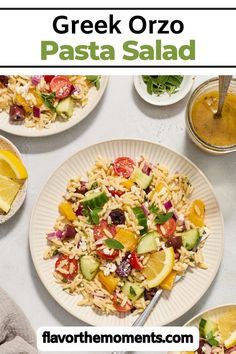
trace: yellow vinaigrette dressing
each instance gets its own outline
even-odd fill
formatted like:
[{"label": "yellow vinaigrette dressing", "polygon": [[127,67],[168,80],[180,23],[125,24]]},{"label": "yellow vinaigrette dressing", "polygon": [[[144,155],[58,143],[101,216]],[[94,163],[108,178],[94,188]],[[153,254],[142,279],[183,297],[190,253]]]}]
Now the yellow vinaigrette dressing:
[{"label": "yellow vinaigrette dressing", "polygon": [[219,95],[218,91],[211,91],[198,97],[194,103],[192,109],[192,124],[195,131],[200,138],[206,142],[213,145],[220,146],[227,146],[231,145],[236,144],[236,94],[229,92],[226,97],[222,112],[222,116],[219,118],[215,118],[215,114],[217,110],[218,106],[218,99]]}]

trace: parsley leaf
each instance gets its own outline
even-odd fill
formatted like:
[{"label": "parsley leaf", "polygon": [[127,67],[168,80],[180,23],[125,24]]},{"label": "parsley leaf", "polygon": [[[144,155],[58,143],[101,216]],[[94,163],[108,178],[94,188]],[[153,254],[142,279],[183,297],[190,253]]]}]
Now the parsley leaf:
[{"label": "parsley leaf", "polygon": [[168,212],[170,213],[160,213],[156,215],[155,219],[155,223],[158,224],[162,224],[169,220],[173,215],[173,212]]},{"label": "parsley leaf", "polygon": [[98,225],[100,220],[99,217],[99,212],[103,209],[99,208],[96,208],[92,210],[88,208],[84,208],[82,212],[84,216],[88,217],[88,219],[89,223]]},{"label": "parsley leaf", "polygon": [[101,76],[92,75],[88,75],[87,74],[86,79],[92,82],[96,88],[98,91],[100,87],[100,80]]},{"label": "parsley leaf", "polygon": [[53,93],[49,94],[43,94],[42,92],[41,96],[44,102],[45,106],[52,110],[53,111],[57,110],[56,109],[53,104],[52,100],[55,98],[56,94],[54,91]]},{"label": "parsley leaf", "polygon": [[154,214],[157,214],[159,212],[159,208],[154,204],[156,203],[152,203],[149,207],[149,211]]},{"label": "parsley leaf", "polygon": [[111,248],[120,250],[124,248],[123,244],[118,241],[114,239],[109,238],[105,240],[105,244],[109,247]]},{"label": "parsley leaf", "polygon": [[216,339],[212,331],[210,331],[206,337],[207,342],[212,346],[218,346],[219,344],[219,343]]}]

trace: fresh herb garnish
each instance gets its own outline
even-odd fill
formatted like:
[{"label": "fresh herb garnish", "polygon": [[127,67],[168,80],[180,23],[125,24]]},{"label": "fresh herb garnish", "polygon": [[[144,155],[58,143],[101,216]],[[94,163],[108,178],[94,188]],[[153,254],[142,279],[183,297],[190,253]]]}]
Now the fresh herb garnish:
[{"label": "fresh herb garnish", "polygon": [[173,215],[173,212],[168,212],[170,213],[162,213],[156,214],[155,221],[156,224],[162,224],[169,220]]},{"label": "fresh herb garnish", "polygon": [[88,75],[87,74],[86,79],[92,82],[96,88],[98,91],[100,87],[100,80],[101,76],[92,75]]},{"label": "fresh herb garnish", "polygon": [[57,110],[56,109],[53,104],[53,102],[52,102],[56,95],[56,93],[54,92],[50,94],[45,94],[41,93],[41,96],[44,102],[45,106],[52,110],[53,111]]},{"label": "fresh herb garnish", "polygon": [[103,209],[99,208],[92,209],[86,208],[84,208],[82,212],[83,215],[87,217],[88,217],[88,219],[89,223],[98,225],[100,220],[99,216],[99,212]]},{"label": "fresh herb garnish", "polygon": [[130,287],[130,291],[129,291],[132,296],[136,296],[136,293],[133,287],[131,285]]},{"label": "fresh herb garnish", "polygon": [[90,188],[90,190],[96,189],[98,187],[98,183],[97,182],[93,182]]},{"label": "fresh herb garnish", "polygon": [[149,76],[146,75],[142,76],[143,80],[147,87],[147,92],[151,95],[153,94],[159,96],[162,94],[167,93],[171,95],[177,92],[179,87],[183,80],[183,76],[177,75],[172,76],[170,75],[163,75]]},{"label": "fresh herb garnish", "polygon": [[109,239],[111,238],[107,239],[106,238],[105,243],[106,245],[111,248],[120,250],[124,248],[123,244],[118,241],[114,239]]},{"label": "fresh herb garnish", "polygon": [[216,339],[212,331],[210,331],[206,337],[207,342],[212,346],[218,346],[219,344],[219,343]]},{"label": "fresh herb garnish", "polygon": [[154,214],[158,214],[159,210],[159,208],[154,204],[156,203],[152,203],[149,207],[149,211]]}]

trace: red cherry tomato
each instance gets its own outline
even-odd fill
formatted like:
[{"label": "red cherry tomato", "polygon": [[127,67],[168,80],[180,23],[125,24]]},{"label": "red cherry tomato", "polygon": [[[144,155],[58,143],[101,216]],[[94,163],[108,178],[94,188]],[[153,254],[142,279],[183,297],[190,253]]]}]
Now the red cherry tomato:
[{"label": "red cherry tomato", "polygon": [[117,175],[122,176],[126,178],[129,178],[133,171],[134,167],[134,161],[128,157],[118,157],[114,162],[114,171]]},{"label": "red cherry tomato", "polygon": [[61,99],[65,98],[70,95],[72,85],[68,79],[64,76],[56,76],[51,80],[50,85],[50,89],[51,91],[56,93],[56,98]]},{"label": "red cherry tomato", "polygon": [[130,263],[132,267],[133,268],[138,270],[142,270],[143,268],[143,267],[140,261],[139,260],[139,259],[136,252],[134,251],[132,251],[130,255],[131,255],[130,259]]},{"label": "red cherry tomato", "polygon": [[111,194],[113,197],[118,196],[118,197],[122,196],[125,192],[120,190],[112,189],[111,187],[107,187],[107,189]]},{"label": "red cherry tomato", "polygon": [[[112,261],[119,255],[119,251],[117,250],[112,250],[112,253],[108,255],[109,254],[105,254],[103,249],[97,248],[96,252],[99,257],[108,261]],[[110,251],[110,248],[109,249]]]},{"label": "red cherry tomato", "polygon": [[[65,255],[61,255],[57,260],[55,266],[55,271],[61,275],[64,276],[62,277],[69,280],[73,280],[78,273],[78,263],[76,259],[71,259],[67,256]],[[60,268],[61,268],[67,272],[69,273],[59,272],[61,271],[57,269]],[[66,264],[62,265],[62,262]]]},{"label": "red cherry tomato", "polygon": [[93,232],[95,240],[97,240],[101,238],[107,238],[107,236],[104,231],[105,230],[109,231],[114,237],[116,233],[116,226],[114,225],[109,225],[107,221],[102,219],[99,225],[95,225],[94,228]]},{"label": "red cherry tomato", "polygon": [[[160,233],[164,236],[163,237],[167,238],[173,235],[176,229],[176,222],[174,218],[173,217],[171,218],[161,225],[157,225],[157,229],[159,233]],[[161,227],[164,228],[165,232],[165,233],[161,231]]]},{"label": "red cherry tomato", "polygon": [[44,81],[45,79],[46,83],[50,83],[51,81],[55,76],[56,75],[44,75]]},{"label": "red cherry tomato", "polygon": [[118,312],[130,312],[133,306],[132,305],[128,300],[125,304],[126,305],[121,306],[122,300],[120,299],[115,295],[114,294],[113,300],[113,304],[114,306]]}]

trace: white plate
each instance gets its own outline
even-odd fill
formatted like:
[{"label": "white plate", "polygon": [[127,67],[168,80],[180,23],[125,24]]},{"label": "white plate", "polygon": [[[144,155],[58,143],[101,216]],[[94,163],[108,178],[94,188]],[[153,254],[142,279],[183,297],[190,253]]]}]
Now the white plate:
[{"label": "white plate", "polygon": [[96,106],[102,97],[105,91],[108,81],[108,76],[102,76],[101,79],[99,91],[94,87],[89,90],[88,99],[88,103],[85,107],[81,108],[76,108],[72,116],[69,120],[64,121],[57,121],[51,124],[50,128],[46,129],[27,128],[22,124],[18,125],[10,124],[9,121],[9,115],[5,112],[0,112],[0,130],[16,135],[20,136],[35,137],[40,137],[54,135],[64,131],[74,126],[80,122],[88,116]]},{"label": "white plate", "polygon": [[176,93],[172,94],[171,96],[166,93],[159,96],[153,95],[148,94],[147,89],[147,87],[142,78],[142,76],[135,76],[134,79],[134,85],[139,95],[147,102],[154,105],[160,106],[164,106],[173,104],[179,101],[185,97],[191,89],[193,85],[194,81],[194,77],[192,76],[184,76],[183,80]]},{"label": "white plate", "polygon": [[143,154],[149,158],[153,163],[159,162],[168,166],[172,172],[179,171],[189,176],[195,188],[192,198],[198,198],[203,199],[206,205],[206,222],[211,229],[211,237],[207,240],[204,250],[206,261],[209,267],[207,270],[195,269],[187,273],[186,277],[176,285],[171,293],[164,293],[157,306],[147,321],[147,325],[164,325],[173,321],[188,311],[201,297],[209,287],[215,276],[221,261],[223,246],[223,221],[219,206],[211,186],[205,176],[193,163],[183,156],[163,146],[146,141],[134,140],[114,140],[93,145],[80,151],[63,163],[52,175],[43,189],[33,209],[30,224],[30,247],[34,264],[41,280],[49,292],[60,305],[74,316],[93,325],[121,326],[132,325],[135,316],[98,315],[89,307],[79,307],[77,303],[80,296],[71,296],[62,291],[60,285],[56,284],[52,274],[54,267],[55,260],[45,261],[43,255],[47,244],[45,234],[53,228],[58,212],[58,206],[64,193],[69,179],[78,175],[86,177],[86,171],[91,168],[98,155],[113,159],[118,156],[128,156],[136,158]]},{"label": "white plate", "polygon": [[[217,322],[218,321],[220,317],[224,316],[224,314],[230,310],[235,309],[236,309],[236,304],[227,304],[223,305],[220,305],[216,307],[206,310],[195,316],[186,323],[185,324],[184,326],[193,326],[198,328],[199,330],[199,324],[202,317],[206,318],[204,319],[209,319],[215,322]],[[166,354],[179,354],[182,352],[169,352]]]},{"label": "white plate", "polygon": [[[0,213],[0,224],[2,224],[11,218],[19,210],[23,203],[25,199],[27,190],[27,180],[26,180],[19,191],[12,205],[10,211],[5,215],[1,215]],[[18,157],[22,160],[21,154],[20,153],[16,147],[16,146],[12,144],[9,140],[0,135],[0,149],[8,150],[12,152]]]}]

